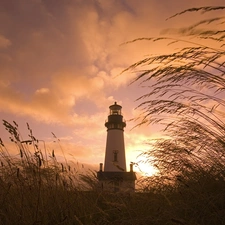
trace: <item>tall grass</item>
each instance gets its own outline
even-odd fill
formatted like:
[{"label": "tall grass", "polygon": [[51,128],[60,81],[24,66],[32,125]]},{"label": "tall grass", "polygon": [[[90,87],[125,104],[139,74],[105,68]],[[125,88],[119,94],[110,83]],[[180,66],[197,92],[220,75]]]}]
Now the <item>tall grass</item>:
[{"label": "tall grass", "polygon": [[148,37],[140,38],[130,41],[129,43],[146,40],[155,44],[159,42],[167,42],[168,46],[174,46],[174,50],[169,50],[165,53],[155,55],[153,53],[127,68],[123,72],[131,71],[137,74],[133,82],[137,83],[146,88],[146,93],[137,99],[139,109],[143,112],[136,119],[138,126],[145,124],[149,125],[156,124],[161,126],[164,138],[159,138],[150,144],[149,151],[143,152],[146,162],[156,167],[160,171],[156,176],[145,178],[140,181],[144,186],[143,190],[153,192],[165,196],[167,206],[162,213],[162,217],[166,213],[171,220],[169,224],[225,224],[224,200],[225,176],[225,121],[224,117],[225,103],[224,99],[225,81],[225,32],[224,28],[225,16],[208,18],[206,13],[218,10],[224,10],[225,6],[217,7],[206,7],[192,8],[176,14],[169,19],[189,13],[203,12],[203,19],[192,24],[185,22],[183,27],[176,29],[168,29],[163,32],[169,36]]},{"label": "tall grass", "polygon": [[[2,140],[1,141],[1,153],[0,157],[1,163],[0,175],[1,201],[0,218],[1,224],[56,224],[65,222],[65,224],[70,223],[72,213],[73,215],[73,221],[79,221],[76,217],[76,213],[80,213],[85,207],[85,212],[87,212],[89,208],[83,206],[85,203],[85,198],[81,201],[77,201],[78,197],[77,192],[82,188],[82,184],[79,179],[78,174],[73,171],[68,164],[64,164],[56,160],[56,157],[53,150],[51,156],[47,156],[46,149],[40,149],[39,142],[33,135],[32,129],[27,125],[29,133],[29,140],[23,140],[18,130],[18,126],[14,121],[14,125],[4,120],[3,124],[10,135],[10,139],[14,144],[18,151],[18,157],[12,157],[8,151]],[[73,212],[75,208],[80,208],[79,212]]]},{"label": "tall grass", "polygon": [[213,176],[212,173],[191,171],[187,172],[186,176],[181,177],[177,176],[176,182],[171,183],[166,181],[161,175],[160,177],[154,176],[138,180],[139,191],[133,194],[125,193],[105,193],[97,189],[97,182],[94,170],[89,173],[80,175],[67,165],[57,161],[54,151],[49,156],[44,155],[46,151],[39,146],[40,141],[34,137],[31,129],[28,125],[29,140],[22,140],[17,125],[4,121],[5,126],[9,132],[11,141],[14,143],[18,151],[18,157],[12,157],[1,139],[1,147],[0,164],[0,224],[19,224],[23,225],[38,224],[80,224],[112,224],[131,225],[152,224],[156,225],[173,224],[224,224],[225,218],[225,198],[224,194],[225,184],[223,177],[219,176]]},{"label": "tall grass", "polygon": [[74,171],[71,165],[68,165],[67,161],[63,162],[58,162],[54,150],[48,156],[44,145],[33,135],[33,131],[27,123],[28,133],[28,139],[24,140],[21,136],[16,122],[10,123],[4,120],[3,124],[10,135],[10,139],[19,153],[14,158],[10,153],[2,140],[0,142],[0,206],[0,224],[19,224],[23,225],[30,224],[116,224],[141,224],[140,221],[148,220],[148,216],[140,218],[137,207],[142,208],[136,204],[135,197],[128,194],[116,193],[106,193],[102,192],[97,189],[98,183],[96,179],[96,171],[91,171],[85,174]]}]

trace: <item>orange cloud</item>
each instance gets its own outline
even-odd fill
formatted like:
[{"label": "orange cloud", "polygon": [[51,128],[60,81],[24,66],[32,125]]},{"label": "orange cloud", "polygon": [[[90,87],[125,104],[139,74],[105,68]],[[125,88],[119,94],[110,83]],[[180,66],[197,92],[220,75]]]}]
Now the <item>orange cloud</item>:
[{"label": "orange cloud", "polygon": [[0,50],[2,48],[3,49],[8,47],[12,44],[11,41],[2,35],[0,33]]}]

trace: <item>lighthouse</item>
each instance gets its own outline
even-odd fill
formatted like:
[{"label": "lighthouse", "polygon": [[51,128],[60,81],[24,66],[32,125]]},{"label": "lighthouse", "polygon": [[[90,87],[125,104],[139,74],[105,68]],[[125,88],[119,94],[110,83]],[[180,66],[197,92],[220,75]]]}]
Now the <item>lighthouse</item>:
[{"label": "lighthouse", "polygon": [[136,174],[133,171],[133,166],[134,165],[130,164],[130,170],[131,171],[127,172],[126,167],[126,159],[124,139],[124,128],[126,127],[126,123],[124,119],[121,111],[122,107],[115,102],[113,105],[109,106],[109,113],[108,118],[105,123],[105,127],[107,128],[107,133],[105,153],[105,158],[104,165],[100,162],[100,169],[97,173],[97,177],[99,181],[100,188],[105,191],[111,191],[115,192],[120,191],[134,191],[135,187]]}]

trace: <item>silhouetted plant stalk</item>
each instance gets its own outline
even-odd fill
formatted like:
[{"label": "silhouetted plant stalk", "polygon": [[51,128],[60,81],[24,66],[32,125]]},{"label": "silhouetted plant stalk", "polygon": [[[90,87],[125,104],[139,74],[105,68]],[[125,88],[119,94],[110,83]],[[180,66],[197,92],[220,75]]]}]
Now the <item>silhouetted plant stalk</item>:
[{"label": "silhouetted plant stalk", "polygon": [[[168,29],[163,32],[169,35],[171,32],[175,37],[166,36],[162,37],[139,38],[126,43],[130,43],[146,40],[157,44],[158,42],[167,41],[169,45],[183,44],[185,47],[181,47],[171,53],[165,54],[153,55],[145,58],[133,64],[124,70],[123,73],[129,71],[136,72],[137,76],[132,82],[138,83],[143,86],[148,88],[148,92],[137,99],[140,102],[137,108],[142,110],[140,116],[136,118],[137,126],[144,124],[161,124],[164,131],[163,135],[168,137],[159,139],[153,144],[150,145],[152,150],[142,153],[146,158],[146,162],[150,163],[159,169],[158,179],[163,177],[166,184],[170,180],[177,182],[177,176],[186,176],[191,173],[197,173],[197,171],[205,171],[212,175],[225,179],[225,175],[224,171],[225,165],[225,103],[224,99],[225,81],[225,17],[215,17],[217,18],[204,19],[189,26],[178,29]],[[198,11],[207,12],[225,9],[225,7],[207,7],[193,8],[186,10],[171,17],[169,19],[185,13]],[[157,175],[150,180],[157,179]],[[182,39],[176,36],[182,35]]]},{"label": "silhouetted plant stalk", "polygon": [[40,189],[43,182],[46,186],[47,184],[53,185],[66,187],[80,188],[81,183],[78,178],[77,172],[72,171],[66,160],[66,165],[64,166],[63,162],[58,162],[55,155],[54,150],[52,150],[52,155],[48,157],[45,144],[40,146],[40,141],[36,139],[31,128],[28,123],[27,126],[29,133],[28,135],[29,139],[24,141],[19,132],[17,123],[15,122],[12,124],[7,121],[3,120],[3,124],[5,128],[9,133],[11,142],[15,144],[15,146],[19,153],[18,157],[14,157],[10,155],[2,140],[0,140],[0,153],[1,169],[0,171],[3,178],[9,180],[12,178],[13,182],[15,182],[14,176],[16,175],[18,182],[26,182],[26,185],[34,185]]},{"label": "silhouetted plant stalk", "polygon": [[[127,216],[127,212],[134,211],[128,208],[130,205],[130,199],[126,196],[122,196],[111,193],[105,194],[97,190],[97,183],[96,172],[90,170],[85,173],[80,174],[79,170],[72,168],[72,164],[57,161],[54,148],[49,156],[45,156],[46,151],[45,147],[34,135],[32,130],[27,123],[28,133],[28,139],[24,140],[19,132],[18,124],[3,121],[4,126],[10,135],[10,139],[18,151],[16,156],[10,155],[3,141],[0,138],[0,201],[0,218],[1,224],[96,224],[112,224],[116,219],[119,224],[131,224],[133,221],[133,214]],[[132,203],[132,208],[137,208],[136,204]],[[138,221],[138,216],[135,214],[135,220]],[[118,214],[118,210],[120,212],[124,211],[126,213]],[[47,158],[48,163],[44,162]],[[54,135],[58,142],[58,138]]]}]

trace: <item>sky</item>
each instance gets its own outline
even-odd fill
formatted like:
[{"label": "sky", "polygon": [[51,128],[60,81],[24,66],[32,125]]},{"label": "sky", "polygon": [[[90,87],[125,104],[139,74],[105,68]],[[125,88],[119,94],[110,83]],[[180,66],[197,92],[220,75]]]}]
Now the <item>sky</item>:
[{"label": "sky", "polygon": [[[11,122],[16,120],[24,140],[28,139],[26,123],[30,125],[36,138],[45,142],[49,153],[54,149],[56,155],[62,159],[62,148],[68,161],[76,162],[97,168],[99,163],[104,162],[105,147],[107,131],[104,124],[109,112],[108,107],[116,102],[122,106],[124,118],[128,123],[124,133],[126,149],[127,165],[131,162],[138,162],[141,158],[136,158],[141,152],[148,149],[147,141],[158,137],[162,134],[151,126],[143,126],[132,129],[136,123],[130,120],[141,113],[137,108],[138,102],[134,101],[146,91],[137,84],[129,85],[136,73],[129,72],[119,75],[122,71],[130,65],[148,54],[164,51],[163,47],[157,43],[153,45],[143,42],[128,44],[122,43],[141,37],[147,37],[160,35],[162,30],[169,27],[185,26],[187,22],[198,20],[195,16],[183,17],[166,20],[170,16],[187,8],[205,6],[215,6],[224,5],[223,0],[95,0],[0,0],[0,118]],[[3,125],[0,125],[0,136],[4,142],[8,144],[9,152],[15,153],[13,147],[8,141],[9,136]],[[60,147],[54,140],[52,132],[60,139]],[[147,170],[152,170],[148,166]]]}]

